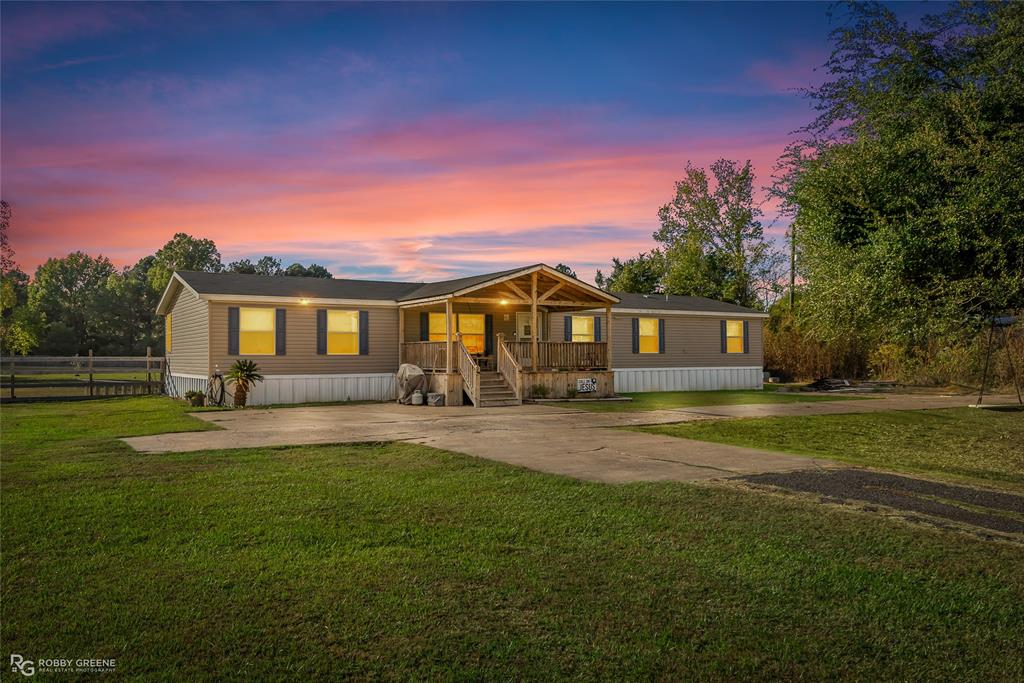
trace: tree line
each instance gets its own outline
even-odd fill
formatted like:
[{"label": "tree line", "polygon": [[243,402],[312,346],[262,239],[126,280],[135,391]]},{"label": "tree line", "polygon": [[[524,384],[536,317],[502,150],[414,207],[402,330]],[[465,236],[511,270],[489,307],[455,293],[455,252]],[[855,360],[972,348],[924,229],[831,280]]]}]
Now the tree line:
[{"label": "tree line", "polygon": [[0,263],[3,272],[0,282],[0,346],[5,354],[75,355],[87,353],[90,349],[100,355],[144,355],[148,346],[158,355],[163,351],[164,319],[154,313],[158,302],[174,270],[246,273],[303,277],[331,278],[332,274],[324,267],[314,263],[308,267],[296,262],[284,268],[280,260],[266,255],[253,263],[248,258],[224,264],[214,241],[178,233],[152,255],[145,256],[133,265],[118,269],[104,256],[93,257],[79,250],[60,258],[51,258],[37,268],[31,280],[17,265],[8,233],[12,217],[12,208],[5,200],[0,206]]},{"label": "tree line", "polygon": [[[878,374],[908,381],[947,382],[976,381],[982,370],[986,329],[993,316],[1024,311],[1024,3],[964,3],[925,17],[912,28],[881,4],[855,3],[845,6],[844,21],[830,36],[833,51],[824,65],[825,83],[802,92],[816,113],[785,151],[766,190],[783,207],[794,268],[785,268],[786,256],[764,240],[749,162],[717,161],[708,171],[688,166],[672,200],[660,209],[654,249],[626,259],[615,259],[609,276],[599,273],[599,286],[622,291],[701,295],[767,310],[772,314],[766,333],[766,365],[792,376]],[[1020,365],[1024,348],[1019,326],[1008,342]]]}]

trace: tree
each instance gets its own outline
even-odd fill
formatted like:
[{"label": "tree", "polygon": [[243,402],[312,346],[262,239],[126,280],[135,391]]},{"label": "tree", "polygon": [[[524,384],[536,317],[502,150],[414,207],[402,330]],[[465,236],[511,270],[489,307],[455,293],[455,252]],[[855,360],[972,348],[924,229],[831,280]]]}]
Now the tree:
[{"label": "tree", "polygon": [[635,257],[623,261],[614,257],[612,272],[606,277],[599,269],[595,277],[596,284],[607,291],[649,294],[659,292],[661,284],[665,271],[665,261],[663,253],[656,249],[648,253],[642,253]]},{"label": "tree", "polygon": [[38,316],[27,306],[29,277],[19,268],[14,260],[14,251],[10,244],[8,232],[12,215],[11,205],[7,202],[0,199],[0,352],[24,355],[30,352],[38,345],[39,325]]},{"label": "tree", "polygon": [[776,187],[794,216],[799,275],[806,281],[802,310],[814,332],[827,341],[857,334],[875,342],[900,342],[906,348],[920,347],[937,338],[961,338],[978,330],[975,322],[1003,310],[1024,308],[1024,78],[1024,3],[963,4],[923,19],[915,29],[903,23],[885,6],[849,5],[849,21],[832,33],[833,50],[825,68],[830,80],[807,93],[818,114],[785,155]]},{"label": "tree", "polygon": [[573,278],[577,278],[576,272],[569,266],[562,263],[557,264],[554,269],[560,272]]},{"label": "tree", "polygon": [[268,256],[264,256],[254,264],[248,259],[244,259],[230,263],[225,269],[229,272],[275,276],[285,274],[281,267],[281,260]]},{"label": "tree", "polygon": [[192,237],[185,233],[176,233],[171,240],[155,253],[152,266],[148,269],[148,278],[151,288],[162,293],[175,270],[218,272],[223,270],[220,254],[212,240]]},{"label": "tree", "polygon": [[683,180],[677,181],[675,197],[659,210],[660,229],[654,234],[655,240],[662,244],[665,261],[663,288],[666,293],[710,297],[750,307],[766,306],[777,287],[776,282],[781,258],[764,238],[760,209],[754,204],[753,187],[754,176],[750,160],[741,166],[736,161],[720,159],[709,167],[715,181],[712,189],[707,171],[687,163]]},{"label": "tree", "polygon": [[299,263],[293,263],[284,270],[283,274],[287,276],[306,277],[323,278],[328,279],[334,276],[324,267],[318,264],[311,264],[308,268]]},{"label": "tree", "polygon": [[109,260],[102,256],[94,258],[82,252],[75,252],[63,258],[51,258],[38,267],[28,292],[28,302],[30,307],[41,315],[45,325],[60,323],[72,331],[77,345],[77,352],[85,353],[93,344],[102,339],[104,298],[107,281],[116,271]]}]

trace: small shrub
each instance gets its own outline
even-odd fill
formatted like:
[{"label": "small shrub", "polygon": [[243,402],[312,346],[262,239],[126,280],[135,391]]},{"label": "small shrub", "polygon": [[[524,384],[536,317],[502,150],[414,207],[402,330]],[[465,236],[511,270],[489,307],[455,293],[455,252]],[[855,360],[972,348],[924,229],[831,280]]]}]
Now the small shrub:
[{"label": "small shrub", "polygon": [[546,385],[538,384],[533,384],[530,389],[530,393],[531,397],[536,398],[547,398],[549,395],[549,389]]},{"label": "small shrub", "polygon": [[234,407],[245,407],[248,393],[257,382],[263,381],[264,377],[260,374],[258,366],[254,361],[247,359],[240,359],[234,363],[225,377],[226,382],[234,385]]},{"label": "small shrub", "polygon": [[571,386],[567,388],[566,397],[570,399],[576,398],[578,395],[578,391],[575,387]]},{"label": "small shrub", "polygon": [[205,395],[203,392],[195,390],[190,390],[184,394],[184,398],[188,401],[191,406],[196,407],[202,407],[205,403]]}]

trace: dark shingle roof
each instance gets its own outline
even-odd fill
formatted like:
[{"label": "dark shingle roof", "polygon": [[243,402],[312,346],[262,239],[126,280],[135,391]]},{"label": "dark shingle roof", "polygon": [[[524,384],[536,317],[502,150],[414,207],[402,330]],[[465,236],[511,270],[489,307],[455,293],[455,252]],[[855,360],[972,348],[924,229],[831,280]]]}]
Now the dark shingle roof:
[{"label": "dark shingle roof", "polygon": [[[408,301],[446,295],[498,278],[535,267],[525,267],[432,283],[418,283],[368,280],[314,278],[230,273],[216,273],[189,271],[176,272],[196,293],[204,294],[365,300],[394,301]],[[611,292],[622,301],[613,305],[617,308],[634,309],[736,313],[759,313],[753,309],[701,297],[653,295]]]},{"label": "dark shingle roof", "polygon": [[615,308],[679,311],[684,311],[734,313],[761,313],[756,310],[734,304],[701,297],[668,295],[660,294],[641,294],[618,292],[611,292],[621,299],[620,303],[616,304]]},{"label": "dark shingle roof", "polygon": [[423,284],[406,296],[400,297],[404,300],[413,300],[441,296],[452,293],[524,270],[535,267],[536,266],[525,266],[519,268],[450,280]]},{"label": "dark shingle roof", "polygon": [[416,283],[328,278],[317,278],[286,276],[272,276],[232,273],[217,273],[186,271],[176,272],[192,289],[201,294],[242,295],[377,300],[396,301],[415,289],[421,287],[423,283]]}]

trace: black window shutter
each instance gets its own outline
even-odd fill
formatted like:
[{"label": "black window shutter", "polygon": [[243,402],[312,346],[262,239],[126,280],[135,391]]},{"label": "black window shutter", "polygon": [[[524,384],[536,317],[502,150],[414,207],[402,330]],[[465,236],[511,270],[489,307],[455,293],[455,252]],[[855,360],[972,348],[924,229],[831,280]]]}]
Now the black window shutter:
[{"label": "black window shutter", "polygon": [[429,341],[429,312],[421,312],[419,317],[420,323],[420,341]]},{"label": "black window shutter", "polygon": [[286,355],[286,309],[278,308],[275,313],[275,354],[281,356]]},{"label": "black window shutter", "polygon": [[368,355],[369,351],[369,320],[368,311],[362,310],[359,313],[359,355]]},{"label": "black window shutter", "polygon": [[750,353],[749,344],[749,321],[744,320],[743,323],[743,351],[746,355]]},{"label": "black window shutter", "polygon": [[594,316],[593,322],[594,326],[594,342],[600,342],[602,334],[601,325],[601,316]]},{"label": "black window shutter", "polygon": [[485,355],[489,356],[494,353],[493,336],[493,315],[489,314],[485,314]]},{"label": "black window shutter", "polygon": [[721,343],[721,353],[727,353],[727,321],[721,319],[720,323]]},{"label": "black window shutter", "polygon": [[316,353],[319,355],[327,355],[327,309],[318,309],[316,312]]},{"label": "black window shutter", "polygon": [[239,307],[228,307],[228,355],[239,355]]},{"label": "black window shutter", "polygon": [[632,353],[638,354],[640,345],[639,340],[639,318],[632,318],[631,321],[632,346],[631,347]]},{"label": "black window shutter", "polygon": [[569,342],[573,341],[572,328],[572,316],[566,315],[564,318],[564,332],[563,337],[564,341]]},{"label": "black window shutter", "polygon": [[658,319],[659,353],[664,354],[665,352],[666,346],[665,323],[665,319]]}]

